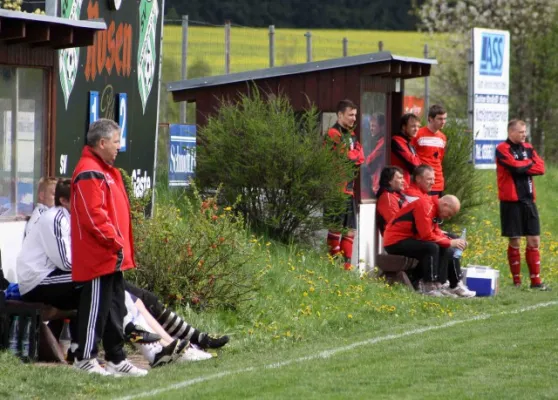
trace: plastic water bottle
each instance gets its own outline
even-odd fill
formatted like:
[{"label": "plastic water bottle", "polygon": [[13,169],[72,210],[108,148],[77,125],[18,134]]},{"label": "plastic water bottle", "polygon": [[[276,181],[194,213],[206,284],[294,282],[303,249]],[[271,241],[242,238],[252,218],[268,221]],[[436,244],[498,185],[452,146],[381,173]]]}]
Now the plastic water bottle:
[{"label": "plastic water bottle", "polygon": [[[453,256],[455,259],[461,258],[463,251],[460,249],[458,248],[454,251]],[[464,228],[460,237],[460,239],[465,240],[466,240],[466,228]]]},{"label": "plastic water bottle", "polygon": [[21,355],[22,359],[27,360],[29,360],[31,355],[30,353],[31,327],[31,318],[27,317],[25,321],[23,338],[22,339],[22,351]]},{"label": "plastic water bottle", "polygon": [[62,352],[66,358],[67,356],[69,348],[70,350],[71,343],[70,324],[70,320],[65,318],[64,323],[64,324],[59,337],[59,344],[62,351]]},{"label": "plastic water bottle", "polygon": [[9,336],[9,349],[11,353],[19,357],[21,353],[20,351],[19,342],[19,318],[18,316],[14,316],[10,329]]}]

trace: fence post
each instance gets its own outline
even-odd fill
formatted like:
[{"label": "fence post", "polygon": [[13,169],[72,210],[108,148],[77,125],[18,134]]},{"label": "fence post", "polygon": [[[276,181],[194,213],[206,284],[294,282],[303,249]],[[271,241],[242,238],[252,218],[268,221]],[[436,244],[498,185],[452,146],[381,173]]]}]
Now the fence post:
[{"label": "fence post", "polygon": [[[426,116],[428,112],[429,106],[429,98],[430,94],[429,83],[429,77],[427,76],[425,77],[424,86],[424,111],[423,116]],[[428,44],[424,44],[424,59],[428,59],[429,55],[429,51]]]},{"label": "fence post", "polygon": [[275,65],[275,29],[274,25],[270,25],[269,28],[269,67],[274,67]]},{"label": "fence post", "polygon": [[306,41],[306,48],[307,62],[312,62],[312,35],[310,31],[309,31],[305,33]]},{"label": "fence post", "polygon": [[343,57],[347,57],[348,55],[348,40],[345,36],[342,41],[343,51]]},{"label": "fence post", "polygon": [[378,44],[379,52],[382,52],[384,47],[383,41],[379,41]]},{"label": "fence post", "polygon": [[231,48],[231,40],[230,42],[231,34],[231,24],[230,20],[226,20],[225,23],[225,74],[229,74],[230,72],[230,68],[231,56],[230,52]]},{"label": "fence post", "polygon": [[[186,81],[187,77],[187,64],[188,42],[188,15],[182,15],[182,47],[181,70],[181,79]],[[180,123],[184,125],[187,121],[187,102],[180,102]]]}]

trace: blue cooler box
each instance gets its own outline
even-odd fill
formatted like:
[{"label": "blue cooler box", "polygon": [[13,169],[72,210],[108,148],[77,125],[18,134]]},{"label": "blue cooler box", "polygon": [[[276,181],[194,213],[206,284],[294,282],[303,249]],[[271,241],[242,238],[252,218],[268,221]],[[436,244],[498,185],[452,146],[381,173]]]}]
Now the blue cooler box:
[{"label": "blue cooler box", "polygon": [[493,296],[498,293],[499,285],[499,271],[486,266],[473,265],[469,265],[464,270],[464,276],[463,280],[469,289],[476,292],[476,297]]}]

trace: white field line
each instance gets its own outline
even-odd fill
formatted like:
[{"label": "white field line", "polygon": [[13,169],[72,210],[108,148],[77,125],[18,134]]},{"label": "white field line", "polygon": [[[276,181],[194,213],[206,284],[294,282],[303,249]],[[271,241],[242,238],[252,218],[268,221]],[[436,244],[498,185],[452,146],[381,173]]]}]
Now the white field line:
[{"label": "white field line", "polygon": [[234,370],[230,370],[187,380],[161,388],[149,391],[122,397],[116,400],[129,400],[153,396],[169,391],[184,388],[199,383],[214,380],[233,375],[265,369],[270,369],[281,368],[293,364],[320,359],[327,359],[337,354],[347,352],[360,347],[397,339],[451,327],[457,325],[491,318],[497,316],[516,314],[522,313],[550,306],[558,305],[558,301],[550,301],[518,309],[494,314],[484,314],[467,319],[451,321],[443,324],[410,330],[401,333],[372,338],[347,345],[323,351],[313,355],[283,361],[271,364],[255,367],[251,367]]}]

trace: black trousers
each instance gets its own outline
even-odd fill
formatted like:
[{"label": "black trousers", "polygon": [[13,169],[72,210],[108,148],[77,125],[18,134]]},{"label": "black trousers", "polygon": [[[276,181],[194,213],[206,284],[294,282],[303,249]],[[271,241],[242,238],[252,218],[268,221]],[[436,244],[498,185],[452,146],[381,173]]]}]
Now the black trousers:
[{"label": "black trousers", "polygon": [[105,359],[117,364],[127,358],[123,348],[124,342],[123,321],[126,314],[124,287],[124,279],[121,271],[105,275],[84,283],[81,295],[79,309],[79,345],[76,355],[78,360],[96,358],[98,351],[98,346],[102,337],[105,353]]},{"label": "black trousers", "polygon": [[[72,281],[71,273],[57,269],[52,272],[38,285],[34,289],[21,296],[23,300],[29,302],[40,302],[57,308],[61,310],[75,310],[79,308],[81,294],[82,284]],[[78,318],[70,318],[70,330],[72,338],[72,342],[77,342],[78,334]]]},{"label": "black trousers", "polygon": [[126,291],[138,298],[143,302],[146,308],[153,317],[157,319],[162,315],[165,310],[165,307],[154,294],[144,289],[138,287],[125,280],[124,285]]}]

